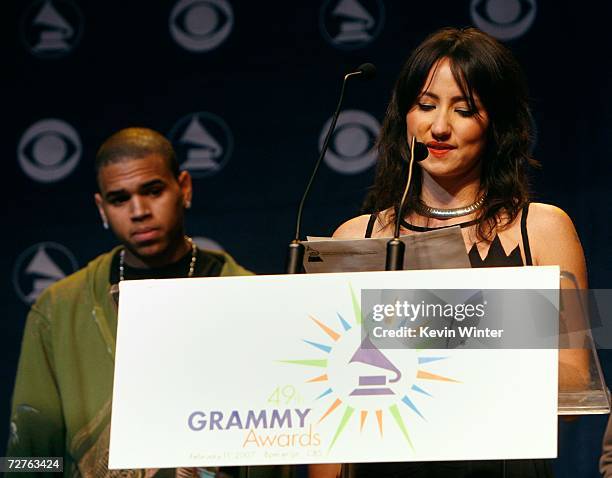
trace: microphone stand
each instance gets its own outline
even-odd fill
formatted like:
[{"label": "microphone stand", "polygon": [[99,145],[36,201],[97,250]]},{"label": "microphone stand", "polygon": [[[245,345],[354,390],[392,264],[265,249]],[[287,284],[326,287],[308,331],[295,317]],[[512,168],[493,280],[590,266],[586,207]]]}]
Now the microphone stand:
[{"label": "microphone stand", "polygon": [[345,75],[343,81],[339,100],[323,144],[320,155],[315,165],[299,205],[297,217],[295,235],[288,247],[286,270],[286,274],[295,274],[303,272],[303,261],[305,249],[304,245],[300,241],[300,233],[302,217],[305,201],[307,197],[321,163],[327,151],[329,142],[336,125],[343,101],[347,80],[352,77],[357,76],[362,76],[367,79],[373,77],[375,73],[375,66],[367,63],[362,65],[356,70]]},{"label": "microphone stand", "polygon": [[408,169],[408,177],[406,185],[399,207],[397,214],[393,239],[389,240],[387,245],[385,270],[392,271],[403,270],[404,257],[405,253],[405,244],[399,239],[400,231],[400,226],[403,215],[404,204],[411,184],[412,178],[413,166],[415,159],[415,150],[416,140],[414,136],[413,136],[410,149],[410,159]]}]

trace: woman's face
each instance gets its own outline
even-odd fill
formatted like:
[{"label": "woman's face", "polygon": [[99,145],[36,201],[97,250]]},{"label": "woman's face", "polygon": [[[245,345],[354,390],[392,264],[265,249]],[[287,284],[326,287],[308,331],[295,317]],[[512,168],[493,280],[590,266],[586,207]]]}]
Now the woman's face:
[{"label": "woman's face", "polygon": [[421,167],[433,177],[447,178],[464,176],[480,166],[480,161],[485,149],[486,133],[489,123],[489,118],[478,97],[473,97],[479,112],[472,111],[452,73],[449,60],[445,58],[439,61],[430,71],[423,90],[414,105],[408,112],[406,118],[408,143],[414,137],[428,147],[429,153],[428,157],[420,163]]}]

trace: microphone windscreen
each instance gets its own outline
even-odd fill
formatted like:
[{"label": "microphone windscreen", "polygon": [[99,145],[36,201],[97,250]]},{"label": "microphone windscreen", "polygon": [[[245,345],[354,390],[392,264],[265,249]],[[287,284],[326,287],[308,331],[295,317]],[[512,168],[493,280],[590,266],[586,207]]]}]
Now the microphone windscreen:
[{"label": "microphone windscreen", "polygon": [[414,151],[415,161],[419,162],[422,161],[428,157],[429,153],[427,146],[423,143],[416,141]]},{"label": "microphone windscreen", "polygon": [[373,79],[376,75],[376,67],[371,63],[365,63],[361,65],[355,70],[361,73],[360,77],[364,79]]}]

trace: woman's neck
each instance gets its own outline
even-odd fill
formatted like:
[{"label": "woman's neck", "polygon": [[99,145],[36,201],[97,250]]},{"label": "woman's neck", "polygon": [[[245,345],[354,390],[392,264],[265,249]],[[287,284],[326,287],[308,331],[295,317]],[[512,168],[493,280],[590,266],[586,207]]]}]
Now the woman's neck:
[{"label": "woman's neck", "polygon": [[447,209],[467,206],[475,202],[481,196],[480,173],[479,168],[474,168],[469,174],[460,178],[433,178],[424,169],[422,176],[421,201],[430,207]]},{"label": "woman's neck", "polygon": [[[474,168],[470,173],[459,178],[455,177],[449,178],[434,178],[422,169],[422,184],[420,200],[425,204],[433,208],[451,209],[464,207],[473,204],[482,194],[480,184],[480,168]],[[420,215],[412,210],[404,219],[416,226],[433,228],[458,224],[472,220],[476,217],[477,212],[464,216],[441,219],[437,219]]]}]

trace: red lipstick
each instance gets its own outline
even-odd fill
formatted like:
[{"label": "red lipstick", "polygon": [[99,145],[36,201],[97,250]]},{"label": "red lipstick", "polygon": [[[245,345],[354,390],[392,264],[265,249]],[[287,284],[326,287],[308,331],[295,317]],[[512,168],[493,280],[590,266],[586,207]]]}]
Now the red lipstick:
[{"label": "red lipstick", "polygon": [[439,158],[446,156],[449,152],[456,148],[456,146],[447,143],[439,142],[428,142],[426,145],[430,153],[431,154],[436,157]]}]

